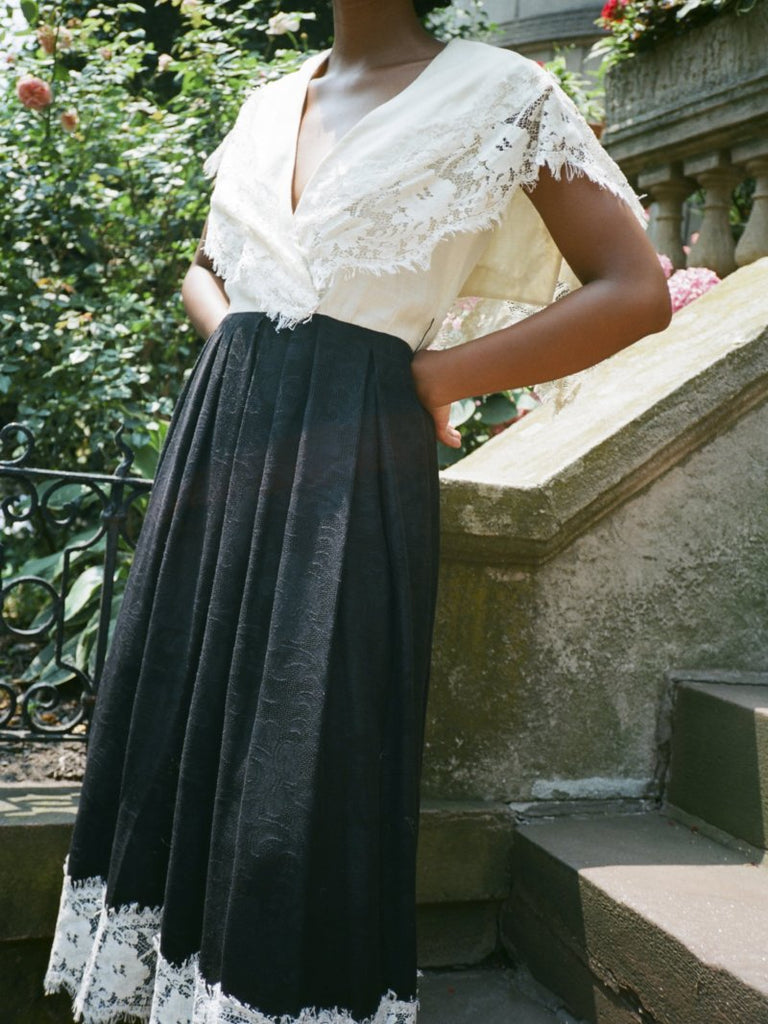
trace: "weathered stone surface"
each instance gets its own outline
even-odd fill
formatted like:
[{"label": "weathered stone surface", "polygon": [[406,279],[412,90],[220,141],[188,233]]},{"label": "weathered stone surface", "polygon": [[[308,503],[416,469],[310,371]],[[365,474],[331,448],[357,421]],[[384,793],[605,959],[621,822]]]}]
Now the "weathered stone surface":
[{"label": "weathered stone surface", "polygon": [[671,754],[670,779],[666,797],[672,804],[757,847],[768,848],[768,686],[700,683],[679,684],[676,692]]},{"label": "weathered stone surface", "polygon": [[[540,979],[572,998],[571,1009],[600,1024],[647,1020],[660,1024],[756,1024],[768,1019],[768,874],[739,855],[657,814],[598,819],[573,819],[523,826],[515,836],[516,889],[503,914],[502,930],[515,949],[548,974]],[[554,941],[552,957],[541,954],[548,932]],[[533,936],[531,952],[527,947],[529,934]]]},{"label": "weathered stone surface", "polygon": [[63,863],[68,849],[73,817],[73,797],[79,787],[55,784],[34,786],[15,785],[0,787],[0,941],[44,938],[52,935],[61,889]]},{"label": "weathered stone surface", "polygon": [[496,968],[491,970],[428,971],[419,980],[419,1024],[513,1024],[567,1024],[568,1018],[561,1012],[557,1017],[554,1011],[520,990],[518,977],[514,971]]},{"label": "weathered stone surface", "polygon": [[[480,805],[425,802],[421,815],[417,888],[423,965],[477,964],[496,949],[498,907],[510,890],[510,860],[514,821],[513,813],[503,805]],[[29,786],[18,784],[0,787],[0,959],[3,949],[34,950],[17,940],[43,939],[48,943],[53,932],[60,893],[63,861],[69,844],[79,786],[53,784]]]},{"label": "weathered stone surface", "polygon": [[483,801],[639,797],[656,791],[656,725],[668,670],[720,667],[756,672],[768,665],[768,464],[764,455],[768,427],[768,260],[741,270],[674,318],[672,326],[555,389],[550,402],[443,475],[444,558],[442,562],[424,772],[426,798]]},{"label": "weathered stone surface", "polygon": [[0,1019],[3,1024],[72,1024],[72,1001],[68,994],[62,993],[45,996],[42,983],[50,951],[50,939],[40,939],[9,943],[0,943]]},{"label": "weathered stone surface", "polygon": [[768,36],[768,2],[758,0],[754,8],[746,15],[727,14],[680,37],[657,44],[653,49],[615,67],[608,76],[606,103],[607,126],[602,139],[608,150],[628,174],[634,174],[655,164],[683,158],[705,150],[729,147],[747,139],[764,136],[768,130],[768,67],[765,60],[765,40]]},{"label": "weathered stone surface", "polygon": [[458,903],[419,904],[417,908],[418,962],[421,967],[444,967],[479,964],[499,949],[498,922],[501,900]]},{"label": "weathered stone surface", "polygon": [[598,365],[546,389],[548,401],[516,425],[442,473],[443,529],[446,555],[481,559],[486,554],[517,564],[531,564],[546,558],[613,504],[647,483],[720,431],[728,410],[739,414],[739,396],[759,388],[758,401],[768,393],[768,262],[768,258],[743,269],[676,315],[667,330],[645,338]]},{"label": "weathered stone surface", "polygon": [[506,807],[487,807],[465,804],[427,804],[422,808],[419,836],[417,898],[420,903],[431,903],[492,900],[507,897],[510,887],[510,860],[513,837],[514,817]]}]

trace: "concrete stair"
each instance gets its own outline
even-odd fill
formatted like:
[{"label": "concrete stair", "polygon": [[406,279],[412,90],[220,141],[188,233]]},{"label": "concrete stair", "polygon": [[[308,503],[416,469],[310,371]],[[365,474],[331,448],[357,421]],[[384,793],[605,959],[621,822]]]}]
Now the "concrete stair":
[{"label": "concrete stair", "polygon": [[538,980],[562,997],[570,1012],[595,1024],[768,1024],[768,863],[764,854],[768,807],[768,686],[744,681],[678,680],[674,685],[668,804],[641,813],[575,814],[526,822],[517,828],[513,852],[514,888],[502,914],[502,938],[513,957],[526,963]]},{"label": "concrete stair", "polygon": [[674,718],[682,724],[672,732],[670,779],[666,795],[667,803],[709,823],[727,834],[764,850],[768,845],[768,685],[681,681],[676,689]]}]

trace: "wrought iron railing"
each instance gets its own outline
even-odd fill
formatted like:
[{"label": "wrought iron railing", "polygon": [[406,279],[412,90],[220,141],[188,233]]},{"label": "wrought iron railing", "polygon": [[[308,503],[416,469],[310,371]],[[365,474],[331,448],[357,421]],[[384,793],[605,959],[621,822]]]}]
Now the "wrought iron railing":
[{"label": "wrought iron railing", "polygon": [[[123,426],[115,433],[115,444],[124,457],[113,475],[37,468],[30,465],[35,443],[32,431],[21,423],[11,423],[0,429],[0,511],[4,535],[0,548],[0,641],[5,646],[3,664],[8,664],[8,651],[14,644],[34,657],[47,644],[56,673],[55,683],[29,673],[29,665],[22,678],[0,675],[0,738],[48,741],[85,739],[108,647],[110,622],[114,616],[115,574],[122,552],[129,556],[134,543],[127,525],[139,517],[135,503],[152,488],[152,480],[129,475],[135,454],[123,439]],[[73,647],[77,635],[68,636],[67,609],[75,570],[97,555],[102,578],[87,657]],[[8,544],[22,534],[43,532],[60,556],[54,581],[36,573],[6,576]],[[31,607],[32,621],[23,625],[21,590],[38,591],[26,604]],[[56,547],[56,536],[60,535],[64,543]]]}]

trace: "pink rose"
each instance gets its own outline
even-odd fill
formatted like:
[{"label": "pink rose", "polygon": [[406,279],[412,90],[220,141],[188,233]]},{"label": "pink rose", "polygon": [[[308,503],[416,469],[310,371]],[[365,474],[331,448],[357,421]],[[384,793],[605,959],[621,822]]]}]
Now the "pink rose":
[{"label": "pink rose", "polygon": [[61,114],[60,120],[64,129],[71,132],[75,130],[79,123],[79,117],[77,111],[73,108],[69,108]]},{"label": "pink rose", "polygon": [[39,27],[37,34],[38,41],[43,50],[49,55],[53,53],[57,47],[59,50],[71,48],[72,38],[71,33],[65,28],[58,28],[58,35],[56,29],[51,24],[44,24]]},{"label": "pink rose", "polygon": [[41,110],[52,104],[53,96],[50,85],[41,79],[31,75],[24,75],[18,81],[16,87],[17,97],[25,107],[35,110]]}]

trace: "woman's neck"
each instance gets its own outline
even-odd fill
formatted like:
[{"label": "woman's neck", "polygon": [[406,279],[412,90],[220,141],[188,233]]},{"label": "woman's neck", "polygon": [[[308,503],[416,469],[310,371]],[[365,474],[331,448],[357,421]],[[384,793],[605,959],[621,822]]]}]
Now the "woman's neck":
[{"label": "woman's neck", "polygon": [[333,0],[334,30],[334,41],[329,64],[335,64],[337,70],[361,66],[372,67],[423,60],[435,55],[443,47],[423,27],[415,14],[411,0]]}]

